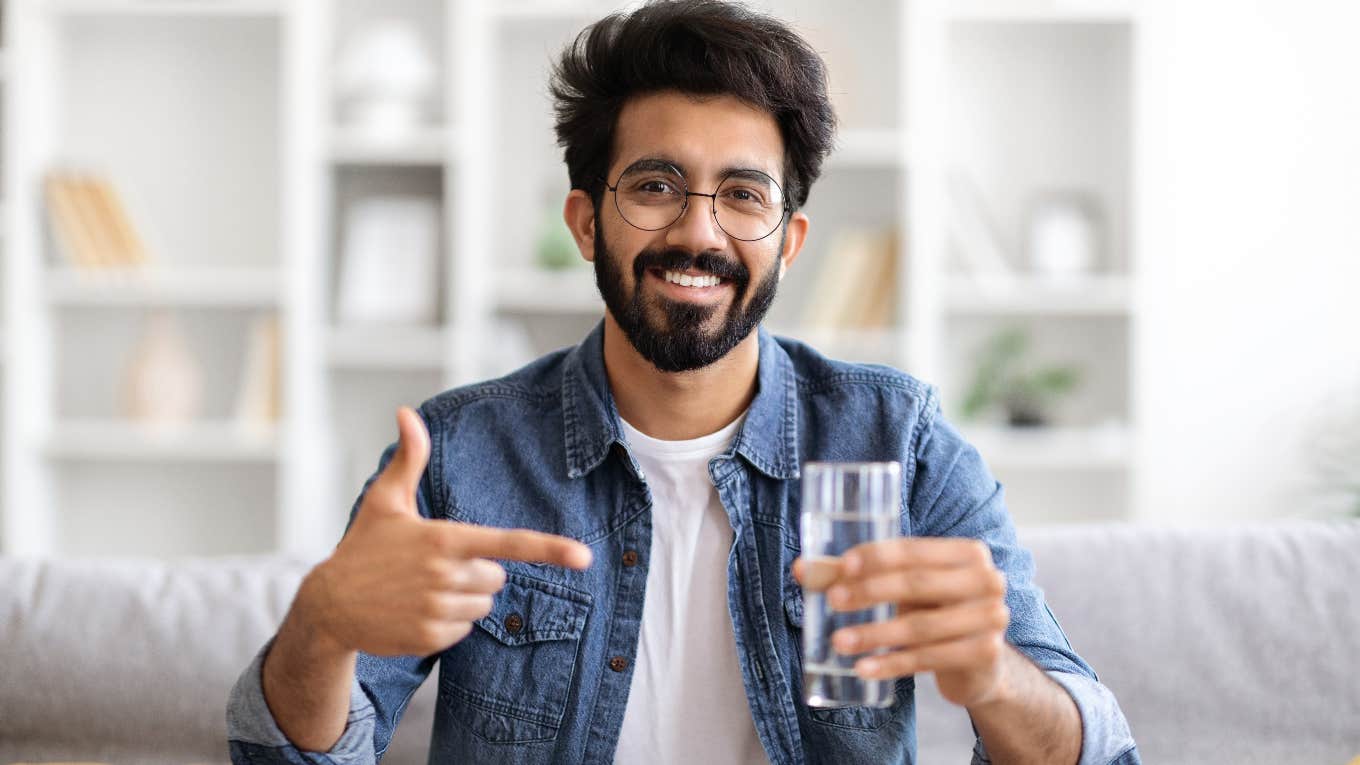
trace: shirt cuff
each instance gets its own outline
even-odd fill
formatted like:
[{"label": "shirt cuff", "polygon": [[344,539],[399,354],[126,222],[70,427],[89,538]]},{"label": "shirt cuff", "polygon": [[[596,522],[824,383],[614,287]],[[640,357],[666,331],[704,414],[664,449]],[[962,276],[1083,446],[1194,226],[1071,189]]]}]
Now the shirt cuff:
[{"label": "shirt cuff", "polygon": [[[1115,698],[1108,688],[1090,677],[1074,673],[1046,670],[1045,673],[1063,688],[1075,702],[1082,724],[1082,740],[1078,765],[1137,765],[1141,762],[1127,722]],[[971,765],[993,765],[981,740],[977,737],[972,755]]]},{"label": "shirt cuff", "polygon": [[1126,719],[1111,691],[1098,681],[1084,675],[1055,671],[1046,671],[1047,675],[1064,688],[1076,703],[1082,723],[1082,743],[1078,765],[1109,765],[1113,763],[1138,763],[1134,741]]},{"label": "shirt cuff", "polygon": [[273,643],[272,637],[257,654],[232,688],[227,707],[227,726],[229,743],[233,759],[251,763],[317,763],[327,765],[373,765],[377,762],[374,747],[375,709],[355,678],[352,685],[346,726],[341,736],[329,751],[322,753],[301,750],[292,744],[279,727],[265,700],[262,682],[263,661]]}]

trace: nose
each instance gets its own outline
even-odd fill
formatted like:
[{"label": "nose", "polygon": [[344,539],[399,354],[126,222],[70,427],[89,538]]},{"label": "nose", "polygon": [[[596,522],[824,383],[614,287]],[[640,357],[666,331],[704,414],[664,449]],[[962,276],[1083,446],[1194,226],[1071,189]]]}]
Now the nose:
[{"label": "nose", "polygon": [[694,252],[724,249],[728,243],[727,236],[718,225],[713,212],[713,200],[709,197],[696,194],[688,197],[688,203],[680,218],[667,230],[666,238],[667,244]]}]

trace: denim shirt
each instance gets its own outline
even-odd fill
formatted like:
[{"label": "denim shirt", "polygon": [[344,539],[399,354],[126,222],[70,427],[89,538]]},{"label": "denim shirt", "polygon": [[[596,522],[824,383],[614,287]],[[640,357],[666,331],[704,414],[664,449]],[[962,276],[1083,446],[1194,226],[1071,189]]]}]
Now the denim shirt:
[{"label": "denim shirt", "polygon": [[[384,657],[359,654],[346,729],[329,753],[301,752],[283,735],[265,704],[260,676],[267,643],[234,686],[228,706],[229,744],[233,763],[372,763],[381,757],[414,690],[437,665],[438,699],[431,742],[430,763],[603,763],[612,762],[626,706],[640,630],[652,532],[649,487],[625,441],[605,374],[602,323],[578,346],[554,352],[503,378],[454,389],[425,402],[419,410],[431,434],[431,457],[416,498],[423,516],[569,536],[593,548],[594,562],[586,571],[506,561],[507,584],[465,639],[434,656]],[[1083,725],[1080,765],[1140,762],[1127,725],[1115,699],[1070,645],[1032,580],[1033,557],[1020,547],[999,486],[976,453],[941,416],[936,390],[890,367],[831,361],[804,344],[759,331],[758,389],[739,432],[726,452],[709,461],[709,473],[735,534],[728,564],[728,603],[745,691],[758,736],[773,765],[915,763],[914,676],[899,679],[891,707],[815,709],[803,703],[801,662],[802,594],[789,569],[799,553],[800,465],[807,461],[898,461],[903,465],[901,532],[908,535],[970,537],[986,541],[1008,581],[1009,641],[1074,697]],[[990,762],[979,740],[972,761]],[[382,454],[380,468],[392,457],[394,446]]]}]

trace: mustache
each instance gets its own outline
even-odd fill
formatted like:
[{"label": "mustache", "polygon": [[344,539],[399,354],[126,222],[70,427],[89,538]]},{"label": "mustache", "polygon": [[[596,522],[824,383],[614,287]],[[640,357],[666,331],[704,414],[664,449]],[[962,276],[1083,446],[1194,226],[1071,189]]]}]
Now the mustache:
[{"label": "mustache", "polygon": [[740,288],[749,283],[750,271],[738,260],[730,259],[711,251],[707,251],[692,255],[682,250],[672,249],[650,249],[640,252],[633,262],[634,278],[640,283],[645,271],[652,269],[682,271],[694,269],[731,281]]}]

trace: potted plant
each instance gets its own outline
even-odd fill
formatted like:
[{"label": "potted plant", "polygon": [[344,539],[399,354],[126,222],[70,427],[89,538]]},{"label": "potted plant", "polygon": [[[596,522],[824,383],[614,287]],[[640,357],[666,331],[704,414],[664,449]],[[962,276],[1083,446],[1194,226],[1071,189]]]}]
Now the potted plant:
[{"label": "potted plant", "polygon": [[997,406],[1004,410],[1008,425],[1020,427],[1036,427],[1048,424],[1051,404],[1079,384],[1080,372],[1074,366],[1051,365],[1035,367],[1026,359],[1029,348],[1029,336],[1021,329],[1011,328],[999,332],[991,338],[979,356],[976,370],[962,407],[963,418],[972,419]]}]

